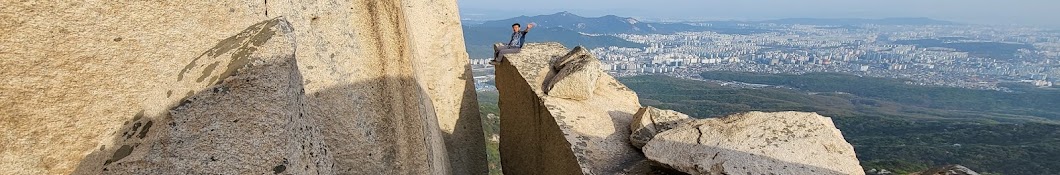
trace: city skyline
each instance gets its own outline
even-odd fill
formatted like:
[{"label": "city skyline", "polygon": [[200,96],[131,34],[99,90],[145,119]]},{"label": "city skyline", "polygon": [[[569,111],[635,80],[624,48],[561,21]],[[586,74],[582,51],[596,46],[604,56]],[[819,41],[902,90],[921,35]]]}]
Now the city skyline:
[{"label": "city skyline", "polygon": [[932,0],[928,1],[908,0],[879,1],[857,0],[811,0],[789,1],[753,0],[740,1],[700,0],[673,0],[668,3],[646,3],[634,0],[591,0],[567,2],[558,0],[518,1],[466,0],[459,1],[462,18],[477,20],[492,20],[509,18],[524,15],[529,16],[547,14],[565,11],[589,17],[608,15],[627,16],[645,20],[762,20],[788,18],[879,18],[902,17],[924,17],[973,24],[1012,25],[1027,25],[1060,28],[1060,22],[1050,18],[1060,16],[1060,12],[1052,9],[1060,6],[1060,1],[1036,0],[1025,0],[1017,2],[988,0]]}]

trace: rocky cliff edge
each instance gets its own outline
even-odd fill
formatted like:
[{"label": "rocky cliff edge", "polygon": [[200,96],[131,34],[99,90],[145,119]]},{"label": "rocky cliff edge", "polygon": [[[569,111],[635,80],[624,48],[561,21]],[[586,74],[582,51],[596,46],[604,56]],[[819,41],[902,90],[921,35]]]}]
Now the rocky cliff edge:
[{"label": "rocky cliff edge", "polygon": [[574,52],[558,43],[529,43],[518,53],[505,55],[505,60],[496,67],[497,85],[500,95],[499,106],[501,110],[500,151],[504,174],[620,174],[627,168],[643,159],[643,155],[629,145],[629,126],[633,115],[640,106],[636,94],[613,78],[604,74],[597,64],[598,60],[582,48],[576,48]]},{"label": "rocky cliff edge", "polygon": [[501,111],[500,150],[504,174],[660,174],[675,173],[702,174],[863,174],[851,145],[844,140],[829,118],[806,112],[751,112],[706,119],[695,119],[678,112],[640,106],[637,94],[601,70],[599,62],[587,49],[580,47],[569,49],[558,43],[528,43],[517,53],[503,55],[504,59],[496,68],[497,85],[500,95],[499,107]]}]

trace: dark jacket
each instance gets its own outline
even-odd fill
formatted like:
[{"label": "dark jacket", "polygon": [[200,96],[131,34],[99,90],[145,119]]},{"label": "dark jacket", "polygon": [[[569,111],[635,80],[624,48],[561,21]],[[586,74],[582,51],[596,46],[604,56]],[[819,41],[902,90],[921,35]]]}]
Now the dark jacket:
[{"label": "dark jacket", "polygon": [[508,48],[521,48],[525,42],[525,35],[529,32],[525,30],[517,32],[513,32],[511,39],[508,43]]}]

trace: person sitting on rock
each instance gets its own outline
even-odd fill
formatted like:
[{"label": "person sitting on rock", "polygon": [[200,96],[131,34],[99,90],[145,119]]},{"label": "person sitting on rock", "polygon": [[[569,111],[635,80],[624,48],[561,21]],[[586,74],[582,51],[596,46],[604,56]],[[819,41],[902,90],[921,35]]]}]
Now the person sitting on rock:
[{"label": "person sitting on rock", "polygon": [[494,47],[495,52],[494,59],[490,61],[492,65],[504,60],[500,57],[504,54],[512,53],[516,53],[520,50],[523,45],[525,40],[525,36],[535,25],[535,23],[530,23],[525,30],[520,31],[521,27],[519,23],[516,23],[512,25],[513,32],[510,41],[506,44],[495,44]]}]

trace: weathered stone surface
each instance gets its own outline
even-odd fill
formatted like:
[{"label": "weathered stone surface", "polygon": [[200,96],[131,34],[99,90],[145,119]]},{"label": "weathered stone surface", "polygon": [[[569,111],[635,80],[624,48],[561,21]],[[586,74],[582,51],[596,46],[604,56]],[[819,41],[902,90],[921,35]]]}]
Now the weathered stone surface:
[{"label": "weathered stone surface", "polygon": [[830,119],[814,113],[800,112],[750,112],[723,117],[698,120],[658,134],[643,147],[644,155],[649,159],[690,174],[760,174],[764,173],[783,174],[864,174],[851,145],[845,141]]},{"label": "weathered stone surface", "polygon": [[546,79],[545,90],[546,94],[553,97],[576,100],[586,100],[591,98],[596,88],[597,81],[604,72],[600,69],[601,65],[600,61],[592,55],[588,50],[581,46],[577,46],[564,56],[552,59],[550,64],[551,69]]},{"label": "weathered stone surface", "polygon": [[927,170],[910,174],[911,175],[978,175],[980,174],[968,168],[961,165],[947,165],[945,166],[935,167]]},{"label": "weathered stone surface", "polygon": [[139,121],[159,121],[171,115],[169,111],[187,97],[201,94],[224,79],[227,71],[239,68],[232,56],[257,52],[217,46],[230,42],[233,35],[263,21],[283,16],[294,30],[295,58],[305,92],[305,117],[307,122],[315,122],[334,161],[333,171],[342,174],[403,174],[486,173],[478,113],[471,106],[476,104],[470,81],[455,1],[402,0],[398,1],[292,1],[288,0],[248,1],[217,1],[75,1],[58,3],[47,1],[3,1],[0,9],[0,57],[0,133],[0,172],[19,174],[63,174],[72,172],[90,153],[120,149],[121,132]]},{"label": "weathered stone surface", "polygon": [[551,70],[550,60],[568,54],[567,48],[558,43],[527,43],[519,53],[504,55],[506,60],[496,67],[497,85],[500,95],[499,105],[501,110],[500,151],[504,173],[509,175],[528,174],[620,174],[627,173],[629,168],[643,160],[643,156],[629,144],[629,125],[633,115],[640,106],[636,94],[610,76],[601,75],[591,98],[584,100],[574,100],[545,95],[544,90],[546,80]]},{"label": "weathered stone surface", "polygon": [[450,163],[452,167],[452,174],[488,174],[488,169],[482,125],[479,115],[479,109],[470,65],[464,42],[464,38],[460,21],[457,3],[452,0],[403,0],[405,19],[408,23],[407,27],[409,48],[416,74],[417,80],[426,91],[436,110],[438,124],[442,131]]},{"label": "weathered stone surface", "polygon": [[664,110],[648,106],[650,107],[644,107],[637,111],[633,118],[630,128],[632,132],[630,139],[632,145],[638,148],[641,148],[657,134],[687,123],[693,120],[687,115],[671,110]]},{"label": "weathered stone surface", "polygon": [[[188,174],[266,174],[270,173],[297,174],[332,174],[333,159],[315,122],[305,114],[302,80],[296,64],[294,38],[289,24],[281,17],[256,24],[219,44],[195,61],[208,62],[212,65],[223,65],[216,77],[216,82],[206,90],[187,97],[166,116],[155,118],[143,117],[136,119],[130,127],[124,128],[121,137],[116,140],[112,147],[95,152],[82,162],[75,174],[151,174],[161,172],[178,172]],[[201,77],[210,77],[215,71],[195,71],[188,72],[203,73]],[[222,57],[209,57],[215,54]]]}]

